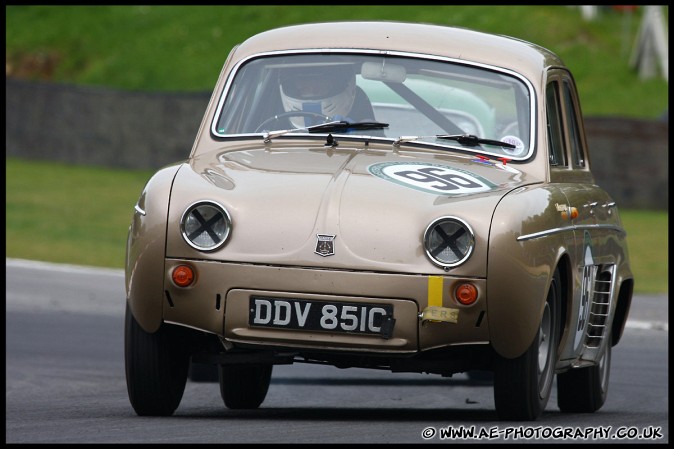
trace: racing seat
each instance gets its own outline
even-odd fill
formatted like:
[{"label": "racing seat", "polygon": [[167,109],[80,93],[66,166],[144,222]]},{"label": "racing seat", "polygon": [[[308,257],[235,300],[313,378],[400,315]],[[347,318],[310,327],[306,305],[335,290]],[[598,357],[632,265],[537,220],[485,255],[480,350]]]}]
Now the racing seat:
[{"label": "racing seat", "polygon": [[[354,103],[348,116],[348,119],[355,122],[368,121],[376,121],[372,105],[366,93],[358,86],[356,86],[356,91]],[[376,129],[368,132],[369,135],[379,137],[386,137],[385,129]]]},{"label": "racing seat", "polygon": [[372,105],[369,99],[363,90],[358,86],[356,86],[356,91],[354,103],[348,116],[348,118],[356,122],[363,121],[374,121],[375,119]]}]

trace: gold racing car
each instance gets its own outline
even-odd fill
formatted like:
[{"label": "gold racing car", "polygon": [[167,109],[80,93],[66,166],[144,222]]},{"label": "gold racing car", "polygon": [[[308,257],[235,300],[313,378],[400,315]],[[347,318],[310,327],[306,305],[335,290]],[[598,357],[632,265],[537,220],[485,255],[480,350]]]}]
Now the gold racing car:
[{"label": "gold racing car", "polygon": [[126,379],[131,404],[138,415],[171,415],[181,402],[191,362],[213,365],[219,371],[220,394],[227,408],[259,408],[267,393],[274,364],[310,363],[448,375],[476,370],[493,371],[495,407],[500,420],[535,420],[546,407],[556,374],[558,407],[562,412],[594,412],[602,406],[607,395],[612,347],[620,341],[631,303],[634,281],[630,267],[625,233],[615,201],[594,182],[578,96],[572,75],[555,53],[514,38],[434,25],[388,22],[338,22],[289,26],[257,34],[234,48],[226,59],[188,159],[159,169],[147,183],[136,203],[127,242],[125,345]]}]

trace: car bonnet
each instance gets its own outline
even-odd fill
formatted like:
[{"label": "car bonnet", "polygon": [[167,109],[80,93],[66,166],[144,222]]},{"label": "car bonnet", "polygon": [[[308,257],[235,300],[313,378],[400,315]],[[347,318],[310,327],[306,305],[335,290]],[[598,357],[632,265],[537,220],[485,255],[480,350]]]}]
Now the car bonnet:
[{"label": "car bonnet", "polygon": [[[185,209],[196,202],[204,200],[216,201],[229,211],[233,228],[229,242],[216,252],[197,256],[219,260],[247,262],[331,266],[341,268],[412,272],[433,268],[425,256],[422,246],[423,231],[434,220],[443,216],[455,216],[468,222],[475,232],[478,242],[486,243],[492,212],[503,195],[519,186],[536,182],[515,164],[475,155],[421,150],[391,150],[391,146],[374,147],[354,142],[327,149],[322,142],[300,145],[289,141],[269,147],[249,145],[239,148],[235,145],[194,158],[176,175],[171,197],[170,223],[178,222]],[[167,244],[167,255],[171,257],[196,257],[195,251],[174,234]],[[334,258],[315,257],[318,235],[330,236],[334,241]],[[477,266],[472,270],[485,271]]]}]

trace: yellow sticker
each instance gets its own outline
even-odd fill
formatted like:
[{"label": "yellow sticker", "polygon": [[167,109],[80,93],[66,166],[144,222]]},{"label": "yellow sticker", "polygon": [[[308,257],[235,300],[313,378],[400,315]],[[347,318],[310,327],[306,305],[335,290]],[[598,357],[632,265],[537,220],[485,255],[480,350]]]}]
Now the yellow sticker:
[{"label": "yellow sticker", "polygon": [[422,322],[428,321],[435,322],[441,322],[458,323],[459,309],[454,309],[442,307],[434,306],[430,306],[425,308],[420,316]]},{"label": "yellow sticker", "polygon": [[443,303],[442,299],[443,297],[443,282],[444,278],[441,276],[428,276],[428,297],[427,302],[428,306],[436,306],[441,307]]}]

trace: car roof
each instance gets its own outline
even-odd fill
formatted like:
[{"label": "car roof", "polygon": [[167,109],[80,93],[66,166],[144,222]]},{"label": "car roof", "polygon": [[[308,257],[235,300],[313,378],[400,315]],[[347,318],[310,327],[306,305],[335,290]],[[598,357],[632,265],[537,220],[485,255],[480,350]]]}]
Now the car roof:
[{"label": "car roof", "polygon": [[233,62],[261,53],[288,50],[311,49],[362,49],[418,53],[471,61],[513,70],[533,79],[548,67],[564,65],[560,58],[552,52],[538,45],[511,37],[486,33],[462,28],[420,23],[411,23],[391,21],[346,21],[303,24],[283,27],[262,32],[249,38],[238,46],[233,55]]}]

